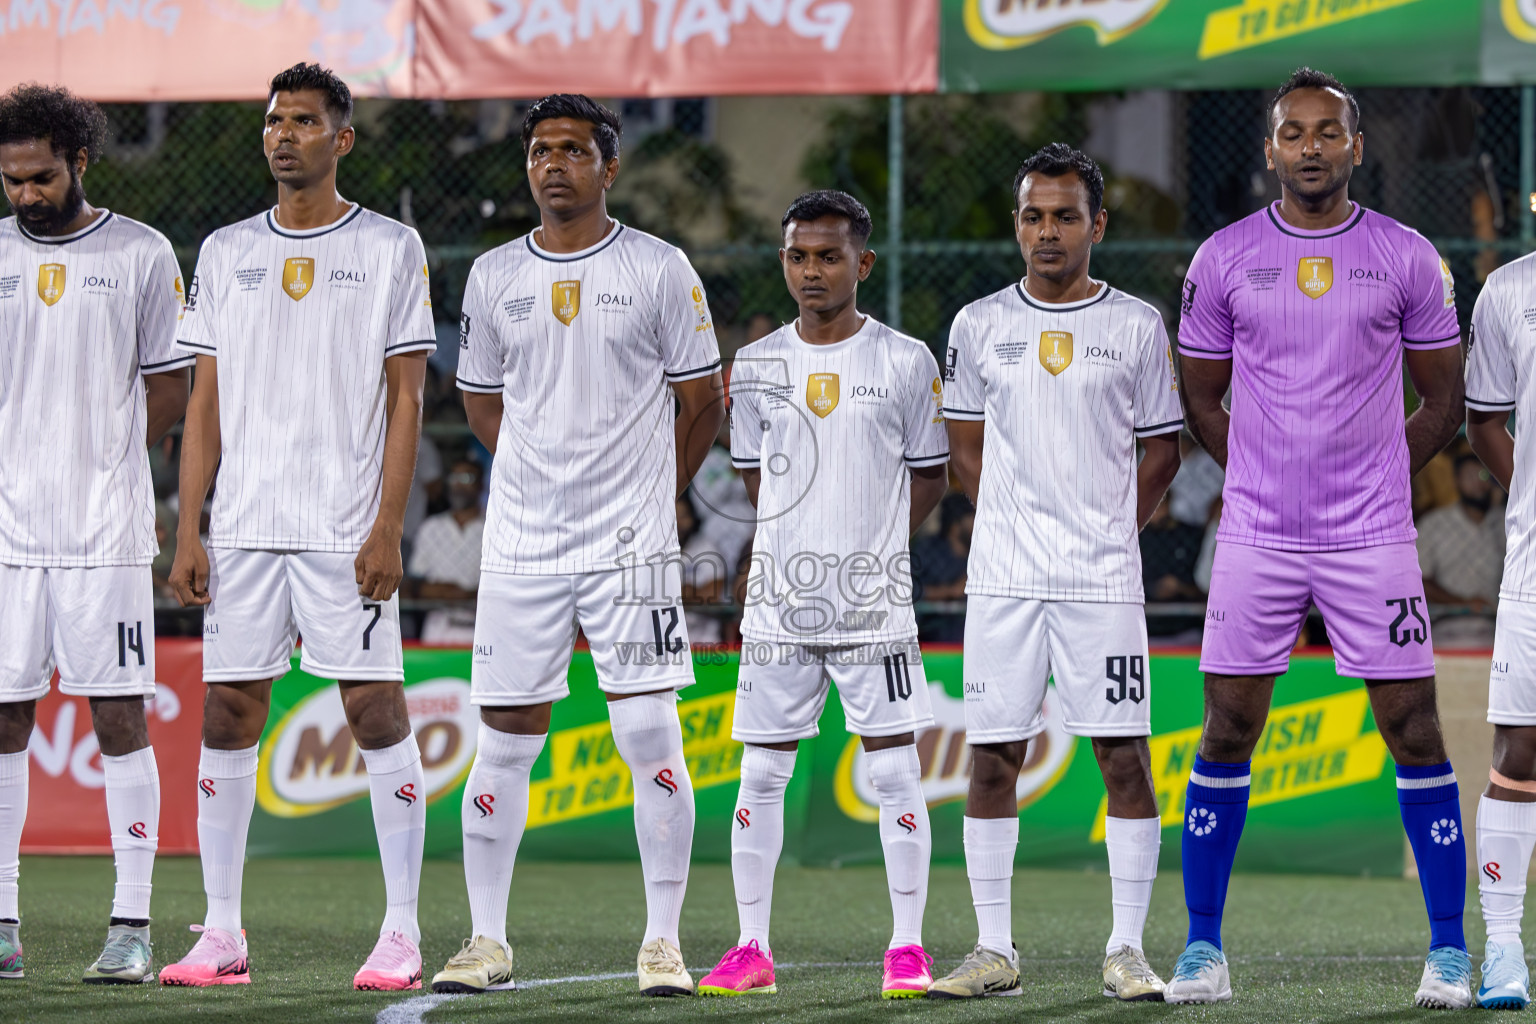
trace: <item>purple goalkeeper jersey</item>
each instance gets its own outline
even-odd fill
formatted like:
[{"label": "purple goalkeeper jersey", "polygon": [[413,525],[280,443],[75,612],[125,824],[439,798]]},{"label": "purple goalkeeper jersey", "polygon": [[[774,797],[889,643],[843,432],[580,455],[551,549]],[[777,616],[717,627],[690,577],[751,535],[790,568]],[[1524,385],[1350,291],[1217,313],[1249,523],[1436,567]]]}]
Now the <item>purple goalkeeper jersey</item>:
[{"label": "purple goalkeeper jersey", "polygon": [[1394,220],[1357,205],[1343,226],[1309,232],[1284,223],[1275,204],[1215,233],[1198,249],[1184,283],[1178,345],[1182,357],[1233,360],[1228,462],[1218,539],[1264,548],[1294,551],[1333,551],[1413,541],[1414,536],[1403,396],[1402,350],[1446,347],[1460,343],[1450,271],[1426,238]]}]

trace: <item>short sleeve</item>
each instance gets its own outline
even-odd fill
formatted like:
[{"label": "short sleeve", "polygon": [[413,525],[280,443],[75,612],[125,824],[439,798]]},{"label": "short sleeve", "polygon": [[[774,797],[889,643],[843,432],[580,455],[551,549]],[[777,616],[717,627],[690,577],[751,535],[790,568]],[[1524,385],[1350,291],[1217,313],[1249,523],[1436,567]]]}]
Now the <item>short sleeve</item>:
[{"label": "short sleeve", "polygon": [[1404,314],[1401,320],[1404,348],[1424,350],[1446,347],[1460,343],[1460,330],[1455,308],[1454,282],[1449,266],[1426,239],[1414,234],[1407,256],[1408,263],[1405,276]]},{"label": "short sleeve", "polygon": [[663,262],[657,283],[657,302],[659,314],[657,327],[665,375],[669,381],[675,383],[709,375],[720,369],[721,361],[711,315],[700,279],[681,250],[673,250]]},{"label": "short sleeve", "polygon": [[1178,342],[1180,354],[1196,358],[1217,359],[1231,359],[1235,332],[1233,319],[1223,278],[1220,255],[1214,237],[1201,245],[1192,261],[1183,284]]},{"label": "short sleeve", "polygon": [[729,401],[731,461],[739,469],[760,469],[761,445],[763,433],[761,426],[761,383],[752,377],[739,353],[732,367],[732,377],[726,389]]},{"label": "short sleeve", "polygon": [[1133,399],[1134,433],[1138,438],[1156,436],[1181,429],[1184,423],[1173,364],[1171,348],[1161,317],[1154,312],[1148,312]]},{"label": "short sleeve", "polygon": [[943,373],[942,414],[946,419],[976,421],[985,419],[985,393],[976,354],[978,347],[973,336],[971,311],[963,308],[952,324]]},{"label": "short sleeve", "polygon": [[194,356],[217,354],[217,319],[219,303],[216,293],[218,288],[218,274],[216,270],[215,236],[206,239],[201,247],[194,274],[186,289],[185,301],[176,332],[176,344],[179,349]]},{"label": "short sleeve", "polygon": [[415,352],[432,352],[436,349],[435,331],[432,315],[428,269],[423,243],[415,230],[407,228],[405,237],[399,245],[391,285],[389,322],[385,357]]},{"label": "short sleeve", "polygon": [[142,374],[160,373],[190,366],[195,362],[195,355],[176,346],[176,332],[182,313],[184,294],[180,270],[169,242],[161,236],[154,236],[145,253],[146,266],[140,280],[137,301],[136,326],[139,367]]},{"label": "short sleeve", "polygon": [[943,465],[948,462],[949,456],[943,413],[943,391],[937,365],[931,352],[924,346],[915,346],[917,350],[910,362],[906,403],[903,413],[904,459],[908,467],[917,468]]},{"label": "short sleeve", "polygon": [[485,273],[478,262],[472,267],[467,283],[460,319],[460,349],[456,383],[461,390],[477,393],[498,393],[503,390],[505,351],[491,315],[491,304],[485,293]]},{"label": "short sleeve", "polygon": [[1479,296],[1473,311],[1466,368],[1466,406],[1472,409],[1493,412],[1514,410],[1516,403],[1517,375],[1510,344],[1510,319],[1505,313],[1499,300],[1501,289],[1496,286],[1497,277],[1486,285]]}]

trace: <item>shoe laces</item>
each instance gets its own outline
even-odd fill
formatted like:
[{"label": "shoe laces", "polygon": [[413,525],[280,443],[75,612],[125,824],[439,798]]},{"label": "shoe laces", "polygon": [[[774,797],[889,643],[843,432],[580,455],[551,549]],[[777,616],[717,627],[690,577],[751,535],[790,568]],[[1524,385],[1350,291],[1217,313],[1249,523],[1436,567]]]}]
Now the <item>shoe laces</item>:
[{"label": "shoe laces", "polygon": [[997,952],[978,945],[965,958],[955,973],[962,976],[968,976],[984,974],[994,969],[997,961],[1008,965],[1007,959]]},{"label": "shoe laces", "polygon": [[102,952],[96,961],[96,966],[109,969],[121,969],[143,962],[148,957],[148,950],[142,938],[134,934],[118,931],[109,935]]},{"label": "shoe laces", "polygon": [[1110,957],[1111,964],[1115,966],[1124,974],[1137,981],[1152,983],[1158,979],[1142,953],[1127,946],[1123,946]]},{"label": "shoe laces", "polygon": [[200,933],[199,938],[183,961],[189,961],[197,959],[220,960],[226,956],[237,957],[243,955],[238,943],[229,938],[229,934],[220,929],[210,928],[193,923],[188,929],[195,933]]},{"label": "shoe laces", "polygon": [[1467,985],[1470,980],[1470,959],[1465,951],[1448,946],[1431,950],[1426,959],[1426,964],[1440,981],[1448,984]]},{"label": "shoe laces", "polygon": [[1224,963],[1224,957],[1221,951],[1210,945],[1196,945],[1188,948],[1181,954],[1176,962],[1174,976],[1179,979],[1194,979],[1207,970],[1212,970]]},{"label": "shoe laces", "polygon": [[365,968],[393,970],[413,965],[418,955],[415,946],[400,932],[390,932],[381,935],[366,963]]},{"label": "shoe laces", "polygon": [[477,967],[490,962],[495,958],[493,952],[477,943],[474,938],[464,939],[460,950],[451,956],[446,965],[451,968]]},{"label": "shoe laces", "polygon": [[918,945],[908,945],[892,950],[888,950],[885,956],[885,970],[900,977],[913,977],[925,971],[930,971],[934,960]]},{"label": "shoe laces", "polygon": [[678,973],[685,970],[680,954],[665,942],[658,940],[642,949],[644,959],[640,962],[648,970],[658,972]]},{"label": "shoe laces", "polygon": [[768,958],[762,950],[755,938],[746,944],[733,947],[726,952],[715,970],[736,969],[746,969],[755,965],[755,960]]},{"label": "shoe laces", "polygon": [[1495,947],[1494,954],[1486,958],[1482,966],[1483,986],[1489,988],[1522,981],[1525,968],[1524,956],[1517,954],[1513,948],[1506,952],[1506,947]]}]

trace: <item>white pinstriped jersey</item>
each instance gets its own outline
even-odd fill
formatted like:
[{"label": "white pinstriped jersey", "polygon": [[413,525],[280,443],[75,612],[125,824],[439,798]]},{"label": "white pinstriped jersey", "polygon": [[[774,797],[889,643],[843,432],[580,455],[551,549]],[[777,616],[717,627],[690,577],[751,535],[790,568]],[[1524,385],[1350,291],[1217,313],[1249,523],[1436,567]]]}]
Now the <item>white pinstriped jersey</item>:
[{"label": "white pinstriped jersey", "polygon": [[351,552],[359,550],[371,530],[380,502],[386,418],[386,358],[435,348],[424,248],[414,229],[356,205],[336,223],[307,231],[281,229],[270,211],[216,231],[203,244],[177,343],[188,352],[216,357],[222,456],[211,513],[210,544],[225,548]]},{"label": "white pinstriped jersey", "polygon": [[1018,284],[962,308],[952,328],[945,370],[944,413],[951,420],[985,420],[982,476],[967,579],[967,593],[1041,600],[1140,603],[1144,600],[1137,524],[1136,439],[1180,430],[1183,421],[1166,330],[1158,313],[1147,304],[1100,282],[1098,293],[1078,303],[1046,304],[1031,298]]},{"label": "white pinstriped jersey", "polygon": [[0,220],[0,481],[0,564],[37,567],[83,567],[150,564],[157,552],[151,478],[146,448],[146,402],[142,376],[192,364],[173,344],[182,295],[181,274],[167,239],[153,228],[104,210],[91,225],[69,236],[33,237],[12,218]]},{"label": "white pinstriped jersey", "polygon": [[[1513,411],[1521,424],[1536,422],[1536,275],[1536,254],[1529,254],[1495,270],[1488,278],[1474,308],[1466,368],[1466,406],[1479,411]],[[1514,468],[1505,516],[1507,542],[1500,597],[1525,602],[1536,602],[1536,484],[1531,475],[1536,469],[1536,429],[1527,428],[1515,430]]]},{"label": "white pinstriped jersey", "polygon": [[761,470],[752,566],[741,632],[749,639],[813,645],[849,645],[916,638],[909,546],[910,467],[937,466],[949,460],[937,364],[927,346],[868,317],[858,332],[841,342],[817,346],[802,340],[795,322],[738,351],[730,378],[732,460],[737,467]]},{"label": "white pinstriped jersey", "polygon": [[502,393],[504,409],[491,476],[482,571],[529,575],[592,573],[679,557],[675,507],[676,463],[672,383],[708,375],[720,368],[718,348],[702,284],[680,249],[616,222],[601,241],[581,252],[556,254],[542,250],[529,234],[477,259],[468,278],[462,318],[458,387],[473,393]]}]

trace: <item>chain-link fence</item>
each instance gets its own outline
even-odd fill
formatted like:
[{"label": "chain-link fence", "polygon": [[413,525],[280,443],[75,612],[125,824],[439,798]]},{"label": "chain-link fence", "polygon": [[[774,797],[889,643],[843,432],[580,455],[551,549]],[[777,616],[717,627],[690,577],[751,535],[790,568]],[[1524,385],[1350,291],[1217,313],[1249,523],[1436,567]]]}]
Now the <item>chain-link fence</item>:
[{"label": "chain-link fence", "polygon": [[[874,215],[880,263],[860,294],[864,307],[941,350],[952,318],[961,305],[1019,279],[1024,266],[1011,233],[1011,179],[1024,156],[1049,141],[1063,141],[1088,150],[1105,166],[1110,229],[1092,259],[1095,274],[1173,314],[1186,264],[1203,237],[1279,196],[1262,151],[1266,95],[1258,91],[1153,93],[828,98],[635,100],[616,103],[626,118],[624,166],[609,205],[618,218],[684,246],[706,283],[725,355],[795,314],[775,259],[778,218],[788,199],[806,187],[841,187],[862,199]],[[1418,228],[1434,242],[1455,271],[1463,324],[1489,271],[1536,245],[1529,195],[1532,139],[1522,136],[1522,92],[1517,88],[1369,89],[1359,94],[1367,154],[1350,187],[1354,199]],[[427,245],[442,338],[452,338],[468,268],[477,255],[534,227],[538,217],[525,180],[518,130],[525,104],[510,101],[442,102],[364,100],[357,107],[358,144],[340,172],[343,195],[416,226]],[[213,229],[269,207],[275,191],[260,152],[259,104],[119,104],[108,108],[116,139],[86,181],[92,199],[165,231],[190,273],[200,241]],[[1163,618],[1174,635],[1197,635],[1203,586],[1199,573],[1220,480],[1202,465],[1182,476],[1169,511],[1144,538],[1150,599],[1165,601]],[[435,356],[428,430],[445,465],[472,446],[451,384],[455,344]],[[1421,509],[1462,508],[1449,455],[1433,470],[1438,484],[1416,483]],[[174,442],[157,462],[163,489],[174,486]],[[425,498],[432,511],[443,502],[440,486]]]}]

